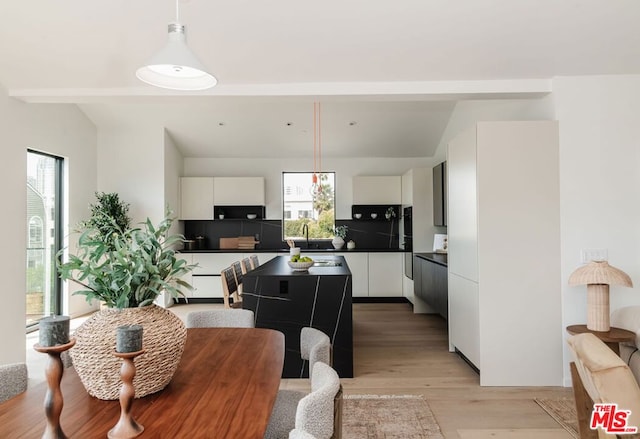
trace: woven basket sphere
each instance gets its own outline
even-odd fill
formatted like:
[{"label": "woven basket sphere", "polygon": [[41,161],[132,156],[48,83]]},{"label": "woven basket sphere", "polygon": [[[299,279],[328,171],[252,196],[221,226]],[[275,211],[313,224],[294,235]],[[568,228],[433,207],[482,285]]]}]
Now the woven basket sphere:
[{"label": "woven basket sphere", "polygon": [[90,395],[103,400],[118,400],[121,386],[120,371],[122,360],[114,356],[116,341],[116,331],[118,326],[137,324],[143,326],[143,347],[145,353],[135,358],[136,374],[134,379],[135,397],[139,398],[162,390],[169,384],[179,364],[185,345],[187,332],[184,324],[174,313],[155,305],[138,308],[115,309],[109,308],[100,310],[83,323],[75,332],[76,344],[70,351],[74,366],[85,388]]}]

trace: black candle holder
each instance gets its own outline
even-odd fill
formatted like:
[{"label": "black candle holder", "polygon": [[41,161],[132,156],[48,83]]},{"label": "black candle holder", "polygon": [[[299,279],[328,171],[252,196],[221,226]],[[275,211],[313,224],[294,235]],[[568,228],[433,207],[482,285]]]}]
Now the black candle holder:
[{"label": "black candle holder", "polygon": [[136,437],[144,431],[144,427],[138,423],[131,414],[131,409],[135,394],[135,389],[133,385],[133,380],[135,376],[136,370],[134,362],[135,357],[143,354],[146,351],[144,349],[134,352],[114,352],[115,356],[122,359],[123,361],[120,371],[120,376],[123,383],[120,391],[120,395],[119,399],[121,407],[121,413],[120,418],[116,425],[109,431],[107,435],[109,439],[128,439]]},{"label": "black candle holder", "polygon": [[63,406],[63,399],[60,384],[64,370],[63,362],[60,357],[61,353],[69,349],[74,346],[76,342],[76,338],[71,338],[68,343],[62,345],[50,346],[42,346],[38,343],[34,345],[34,349],[39,352],[48,354],[48,362],[45,371],[48,387],[45,397],[44,405],[47,421],[44,434],[41,439],[68,439],[62,430],[60,424],[60,416]]}]

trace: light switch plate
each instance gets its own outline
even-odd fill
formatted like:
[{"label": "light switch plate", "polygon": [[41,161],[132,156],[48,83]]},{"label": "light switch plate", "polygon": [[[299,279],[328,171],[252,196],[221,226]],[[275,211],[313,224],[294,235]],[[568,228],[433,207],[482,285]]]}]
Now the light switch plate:
[{"label": "light switch plate", "polygon": [[591,261],[608,261],[608,251],[605,247],[605,249],[595,248],[597,249],[581,249],[581,264],[585,264]]}]

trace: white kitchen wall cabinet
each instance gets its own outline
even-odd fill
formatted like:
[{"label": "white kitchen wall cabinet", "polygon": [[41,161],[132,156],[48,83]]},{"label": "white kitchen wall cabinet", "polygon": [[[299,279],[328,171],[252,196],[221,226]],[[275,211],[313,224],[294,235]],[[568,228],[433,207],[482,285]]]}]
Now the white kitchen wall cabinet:
[{"label": "white kitchen wall cabinet", "polygon": [[180,177],[180,220],[209,220],[213,219],[214,190],[214,177]]},{"label": "white kitchen wall cabinet", "polygon": [[562,386],[563,360],[562,356],[563,336],[561,313],[559,159],[558,124],[554,121],[525,121],[521,122],[480,122],[448,143],[448,162],[449,317],[450,346],[457,349],[479,368],[481,386]]},{"label": "white kitchen wall cabinet", "polygon": [[403,253],[397,253],[369,253],[368,269],[369,285],[369,297],[403,297],[403,284],[402,280],[403,274]]},{"label": "white kitchen wall cabinet", "polygon": [[264,177],[214,177],[214,187],[213,198],[215,206],[265,206],[265,181]]},{"label": "white kitchen wall cabinet", "polygon": [[369,294],[369,253],[350,253],[342,252],[336,254],[344,257],[352,274],[352,297],[367,297]]},{"label": "white kitchen wall cabinet", "polygon": [[352,181],[353,187],[353,205],[388,205],[401,204],[402,199],[401,176],[355,176]]}]

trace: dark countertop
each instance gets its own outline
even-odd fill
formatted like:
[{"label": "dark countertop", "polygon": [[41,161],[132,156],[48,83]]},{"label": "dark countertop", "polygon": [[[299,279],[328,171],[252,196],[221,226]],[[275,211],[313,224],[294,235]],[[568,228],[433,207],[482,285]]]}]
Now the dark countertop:
[{"label": "dark countertop", "polygon": [[448,253],[438,253],[432,252],[430,253],[414,253],[414,256],[446,267],[448,264]]},{"label": "dark countertop", "polygon": [[322,258],[318,258],[318,260],[328,260],[341,265],[335,266],[312,266],[306,271],[294,271],[287,263],[289,256],[279,256],[259,266],[250,272],[252,276],[276,276],[280,277],[285,276],[343,276],[351,274],[345,259],[341,256],[326,256]]},{"label": "dark countertop", "polygon": [[[371,248],[339,249],[339,250],[331,248],[321,249],[311,249],[301,248],[301,253],[362,253],[404,253],[405,249]],[[192,250],[180,250],[181,253],[280,253],[284,254],[289,253],[289,248],[279,248],[277,249],[214,249]]]}]

